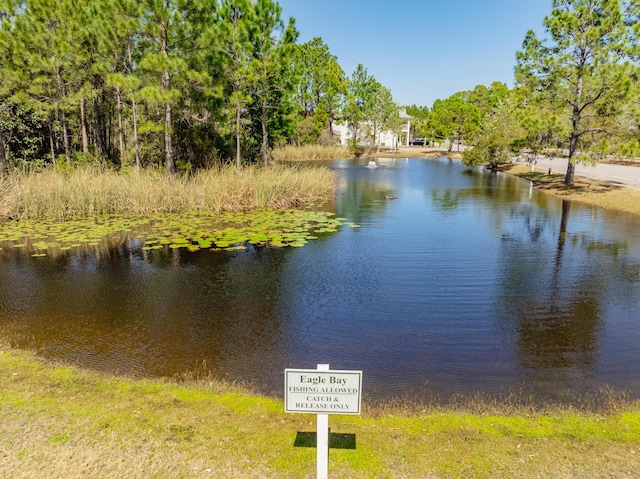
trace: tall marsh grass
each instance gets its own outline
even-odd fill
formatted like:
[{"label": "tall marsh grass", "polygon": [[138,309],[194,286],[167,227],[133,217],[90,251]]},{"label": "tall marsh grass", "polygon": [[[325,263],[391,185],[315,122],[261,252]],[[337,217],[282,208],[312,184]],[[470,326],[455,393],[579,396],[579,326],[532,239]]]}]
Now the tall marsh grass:
[{"label": "tall marsh grass", "polygon": [[67,173],[60,173],[50,170],[11,175],[8,180],[0,184],[0,219],[47,219],[64,220],[74,217],[87,217],[104,214],[133,214],[174,213],[192,211],[244,211],[257,208],[287,208],[309,203],[325,202],[333,193],[335,178],[333,172],[323,168],[299,168],[276,165],[270,168],[247,167],[240,172],[231,167],[200,172],[191,177],[169,177],[158,172],[146,171],[139,174],[132,173],[122,174],[115,172],[86,168]]},{"label": "tall marsh grass", "polygon": [[299,147],[289,145],[273,149],[273,158],[277,161],[317,160],[327,160],[349,158],[353,157],[353,153],[349,147],[334,145],[330,146],[314,145],[304,145]]}]

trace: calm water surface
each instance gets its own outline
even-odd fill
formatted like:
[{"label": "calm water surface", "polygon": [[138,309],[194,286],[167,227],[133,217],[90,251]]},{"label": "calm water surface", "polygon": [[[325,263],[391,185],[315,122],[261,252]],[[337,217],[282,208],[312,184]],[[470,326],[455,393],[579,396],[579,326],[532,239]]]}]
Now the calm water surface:
[{"label": "calm water surface", "polygon": [[567,400],[609,386],[640,398],[640,223],[637,217],[563,201],[529,189],[529,182],[500,174],[465,169],[459,162],[447,160],[402,159],[381,161],[379,168],[367,168],[364,159],[332,162],[341,179],[335,202],[327,208],[361,225],[357,230],[345,227],[302,248],[264,249],[217,253],[170,250],[148,252],[124,246],[99,255],[76,252],[57,258],[32,258],[4,248],[0,253],[0,327],[20,347],[37,349],[43,356],[76,362],[95,369],[152,376],[170,376],[203,367],[222,379],[252,381],[264,392],[281,398],[284,368],[314,368],[317,363],[329,363],[332,368],[364,370],[364,395],[372,399],[441,397],[478,392],[499,396],[513,392],[554,400]]}]

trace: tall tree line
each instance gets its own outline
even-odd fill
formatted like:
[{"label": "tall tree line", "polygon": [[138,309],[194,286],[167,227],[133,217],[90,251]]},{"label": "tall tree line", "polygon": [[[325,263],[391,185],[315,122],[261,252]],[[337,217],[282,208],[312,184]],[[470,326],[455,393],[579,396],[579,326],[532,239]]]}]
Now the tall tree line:
[{"label": "tall tree line", "polygon": [[0,131],[1,168],[6,175],[8,157],[21,166],[44,161],[57,164],[95,163],[139,168],[149,165],[163,166],[170,175],[180,168],[198,167],[235,158],[239,169],[246,160],[268,162],[270,149],[287,128],[279,118],[287,118],[292,108],[287,96],[292,88],[291,57],[297,35],[293,21],[283,22],[279,5],[271,0],[94,0],[90,2],[76,2],[72,0],[0,0]]},{"label": "tall tree line", "polygon": [[436,100],[431,109],[413,106],[406,110],[416,117],[414,125],[416,133],[427,138],[464,139],[475,148],[465,153],[463,160],[469,164],[486,164],[496,169],[523,150],[535,155],[545,150],[558,150],[570,157],[564,183],[573,184],[576,162],[590,162],[602,155],[640,157],[640,3],[636,0],[553,0],[551,12],[543,21],[544,31],[542,37],[532,30],[526,34],[521,50],[516,53],[515,87],[510,91],[505,84],[497,82],[488,87],[480,85],[471,91],[457,93],[444,100]]},{"label": "tall tree line", "polygon": [[168,174],[232,162],[239,170],[247,163],[269,164],[273,147],[282,143],[334,143],[333,126],[336,121],[348,120],[357,137],[363,124],[374,124],[366,139],[374,141],[379,130],[393,126],[395,108],[390,91],[378,83],[361,64],[349,79],[320,37],[298,45],[294,19],[283,20],[280,7],[275,0],[93,0],[87,3],[70,0],[0,0],[0,172],[6,176],[10,166],[26,168],[51,164],[60,169],[83,164],[138,169],[151,166],[165,169]]}]

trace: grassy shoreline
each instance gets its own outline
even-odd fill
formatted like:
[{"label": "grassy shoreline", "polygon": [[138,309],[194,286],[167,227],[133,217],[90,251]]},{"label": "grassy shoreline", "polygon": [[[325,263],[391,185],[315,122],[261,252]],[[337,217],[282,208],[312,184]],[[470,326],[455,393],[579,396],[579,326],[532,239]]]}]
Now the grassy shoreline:
[{"label": "grassy shoreline", "polygon": [[[315,447],[294,447],[298,432],[315,432],[315,416],[284,413],[282,401],[256,395],[240,388],[205,379],[185,384],[158,380],[117,378],[64,365],[42,362],[31,353],[9,349],[5,343],[0,343],[0,435],[0,477],[41,479],[102,477],[139,478],[221,477],[230,478],[315,478]],[[596,478],[615,477],[620,479],[636,477],[640,464],[640,403],[616,404],[607,413],[581,412],[569,409],[511,412],[430,408],[408,412],[391,408],[366,412],[361,416],[330,416],[330,425],[335,448],[330,448],[330,474],[332,478]]]},{"label": "grassy shoreline", "polygon": [[[564,174],[555,174],[549,175],[541,170],[532,172],[530,168],[523,164],[513,163],[504,169],[504,173],[515,175],[533,182],[536,189],[552,195],[573,201],[614,210],[640,215],[640,191],[606,182],[576,176],[575,183],[571,186],[564,185]],[[362,158],[405,158],[409,157],[430,158],[436,158],[444,156],[455,159],[461,159],[461,153],[436,148],[400,147],[394,151],[386,150],[366,153]],[[287,159],[296,159],[300,161],[319,159],[335,159],[349,157],[349,150],[345,147],[328,148],[316,147],[289,147],[286,151]]]},{"label": "grassy shoreline", "polygon": [[[37,173],[15,174],[0,185],[0,220],[13,219],[53,219],[63,221],[72,218],[111,214],[132,214],[145,215],[157,213],[241,211],[263,208],[289,208],[311,203],[321,203],[330,199],[335,185],[335,174],[326,168],[306,168],[276,164],[271,168],[247,168],[240,174],[231,167],[201,172],[192,177],[169,178],[157,172],[144,172],[139,175],[89,169],[82,169],[67,173],[57,173],[51,170]],[[563,182],[563,175],[532,172],[526,165],[514,164],[504,172],[532,181],[537,189],[570,200],[640,215],[640,191],[626,188],[606,182],[577,177],[573,186],[567,187]],[[420,157],[436,157],[448,153],[440,150],[414,149],[393,152],[380,152],[372,157],[404,157],[408,155]],[[333,149],[323,151],[328,158],[339,154]]]},{"label": "grassy shoreline", "polygon": [[544,172],[536,171],[532,172],[530,167],[520,164],[516,164],[505,173],[515,175],[533,182],[535,188],[546,193],[569,200],[613,210],[640,215],[640,191],[606,182],[582,177],[576,177],[573,186],[564,185],[564,174],[555,174],[549,175]]},{"label": "grassy shoreline", "polygon": [[63,221],[70,219],[112,214],[147,215],[157,213],[244,211],[263,208],[284,209],[311,203],[322,203],[332,198],[335,185],[335,175],[327,168],[307,168],[291,166],[275,165],[269,168],[246,167],[239,173],[232,167],[202,171],[191,177],[180,176],[172,178],[155,171],[121,174],[116,172],[85,168],[62,174],[49,169],[41,172],[10,175],[7,181],[0,183],[0,219],[52,219]]}]

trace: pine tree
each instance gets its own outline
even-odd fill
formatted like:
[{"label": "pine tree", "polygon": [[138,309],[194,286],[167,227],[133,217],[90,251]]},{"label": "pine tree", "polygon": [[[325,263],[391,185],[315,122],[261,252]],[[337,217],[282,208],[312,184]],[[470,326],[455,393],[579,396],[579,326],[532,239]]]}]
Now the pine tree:
[{"label": "pine tree", "polygon": [[628,94],[630,86],[628,66],[623,63],[629,41],[629,28],[625,23],[619,0],[554,0],[552,13],[545,18],[544,24],[548,37],[540,41],[532,30],[528,32],[523,43],[523,49],[517,55],[516,79],[519,83],[528,86],[541,96],[558,105],[564,105],[571,127],[568,141],[569,149],[569,160],[564,182],[568,185],[574,182],[575,165],[581,144],[589,135],[610,132],[603,126],[606,119],[616,115]]},{"label": "pine tree", "polygon": [[228,88],[227,103],[232,120],[235,142],[235,165],[239,172],[243,166],[242,143],[247,110],[252,100],[251,93],[255,80],[251,66],[254,46],[252,40],[256,26],[255,13],[252,0],[222,0],[220,19],[224,43],[222,47],[224,64],[224,70]]},{"label": "pine tree", "polygon": [[481,119],[479,110],[476,106],[465,100],[463,94],[457,93],[446,99],[442,100],[436,100],[433,105],[429,118],[429,123],[430,127],[438,136],[450,139],[449,151],[452,150],[454,139],[458,141],[459,146],[465,137],[469,137],[475,133],[479,128]]},{"label": "pine tree", "polygon": [[174,109],[188,98],[192,89],[205,86],[209,80],[208,75],[200,70],[192,58],[200,54],[196,48],[213,18],[216,3],[212,0],[144,0],[141,4],[142,15],[141,22],[142,28],[139,46],[140,50],[139,67],[146,83],[140,93],[150,108],[157,104],[161,106],[164,138],[164,156],[168,175],[176,174],[176,165],[174,156],[173,135]]},{"label": "pine tree", "polygon": [[374,77],[369,75],[367,70],[362,64],[358,64],[349,81],[347,88],[346,103],[343,112],[343,118],[348,122],[353,133],[353,142],[354,146],[358,145],[358,137],[363,122],[366,121],[366,117],[372,101],[377,83]]},{"label": "pine tree", "polygon": [[297,47],[293,55],[295,87],[294,96],[300,115],[304,118],[313,117],[318,128],[323,128],[327,125],[331,134],[334,121],[338,118],[343,98],[346,93],[347,85],[347,79],[335,56],[331,54],[328,47],[318,36]]},{"label": "pine tree", "polygon": [[274,136],[269,119],[274,113],[282,119],[287,116],[287,112],[283,110],[288,103],[291,88],[290,75],[290,59],[293,53],[293,47],[297,34],[292,18],[286,27],[281,18],[281,7],[272,0],[257,0],[254,5],[255,19],[257,26],[252,35],[252,50],[253,56],[250,65],[255,83],[253,87],[253,104],[257,106],[259,129],[259,135],[261,139],[260,154],[263,167],[269,165]]},{"label": "pine tree", "polygon": [[70,0],[32,0],[24,3],[15,12],[12,27],[9,49],[11,53],[6,66],[15,73],[14,79],[17,86],[14,95],[15,103],[28,105],[36,114],[48,117],[51,158],[54,165],[56,161],[54,134],[61,131],[66,161],[71,163],[72,145],[70,128],[72,115],[78,113],[76,100],[86,71],[84,61],[80,26],[83,19],[83,8]]},{"label": "pine tree", "polygon": [[389,129],[394,129],[399,118],[398,109],[392,98],[391,91],[382,85],[376,82],[370,104],[366,115],[371,126],[372,136],[372,144],[378,146],[378,152],[380,147],[378,139],[378,135],[384,130]]}]

